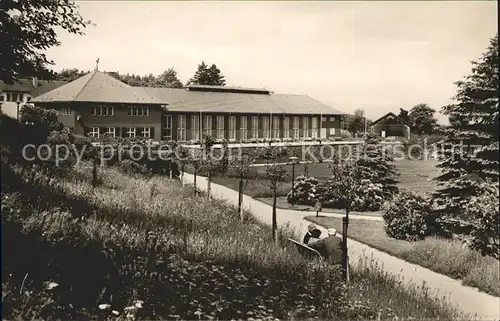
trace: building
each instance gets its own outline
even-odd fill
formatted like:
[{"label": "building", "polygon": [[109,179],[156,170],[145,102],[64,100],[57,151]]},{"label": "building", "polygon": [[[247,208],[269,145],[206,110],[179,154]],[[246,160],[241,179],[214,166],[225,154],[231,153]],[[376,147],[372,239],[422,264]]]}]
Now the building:
[{"label": "building", "polygon": [[156,141],[165,140],[174,140],[186,142],[197,142],[206,134],[210,134],[218,140],[241,141],[324,139],[340,136],[340,124],[343,113],[306,95],[289,95],[275,94],[265,89],[192,85],[183,89],[132,87],[100,71],[96,70],[76,80],[32,99],[33,103],[39,106],[57,110],[64,125],[72,129],[75,133],[98,137],[104,134],[122,137],[146,137]]},{"label": "building", "polygon": [[393,113],[390,112],[385,115],[371,123],[370,127],[377,133],[384,137],[402,137],[409,140],[411,135],[411,126],[404,120]]},{"label": "building", "polygon": [[32,78],[31,80],[27,79],[22,79],[12,84],[7,84],[3,82],[0,82],[0,108],[1,112],[13,118],[18,118],[18,112],[23,104],[30,102],[32,98],[43,94],[65,84],[67,82],[57,81],[38,80],[37,78]]}]

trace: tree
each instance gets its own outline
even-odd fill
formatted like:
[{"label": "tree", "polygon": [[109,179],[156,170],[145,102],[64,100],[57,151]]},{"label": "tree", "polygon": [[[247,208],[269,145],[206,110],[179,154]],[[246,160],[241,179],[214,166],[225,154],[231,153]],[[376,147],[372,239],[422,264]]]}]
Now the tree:
[{"label": "tree", "polygon": [[362,179],[368,179],[372,183],[381,184],[384,196],[384,199],[389,199],[398,192],[397,183],[397,177],[399,176],[399,172],[393,163],[394,159],[390,150],[380,144],[382,138],[373,132],[369,132],[363,148],[363,152],[360,158],[355,161],[358,168]]},{"label": "tree", "polygon": [[0,80],[10,84],[21,77],[35,76],[50,80],[54,74],[45,67],[55,63],[48,59],[44,51],[60,44],[57,38],[57,33],[61,29],[73,34],[83,35],[83,30],[90,22],[84,21],[77,11],[78,7],[73,1],[61,0],[54,0],[50,1],[42,0],[20,1],[7,0],[0,2],[0,38],[7,47],[0,51]]},{"label": "tree", "polygon": [[70,82],[79,78],[91,72],[87,71],[81,71],[78,69],[74,68],[72,69],[63,69],[59,72],[56,72],[54,75],[55,80]]},{"label": "tree", "polygon": [[278,163],[277,162],[283,152],[280,148],[272,147],[264,149],[262,158],[266,160],[265,167],[265,172],[270,184],[270,186],[273,192],[272,222],[272,233],[273,241],[276,242],[277,236],[277,215],[276,211],[277,191],[280,183],[284,181],[287,175],[286,168]]},{"label": "tree", "polygon": [[400,111],[398,117],[402,119],[408,123],[411,123],[411,121],[409,117],[409,112],[406,110],[402,108],[400,108]]},{"label": "tree", "polygon": [[365,126],[365,120],[364,111],[360,109],[358,109],[353,112],[355,113],[351,115],[347,115],[345,119],[346,129],[354,135],[355,135],[359,132],[364,130]]},{"label": "tree", "polygon": [[363,181],[360,169],[355,161],[351,159],[347,160],[343,160],[339,159],[330,166],[332,172],[332,176],[329,180],[333,187],[330,192],[333,194],[334,198],[339,200],[344,206],[346,215],[343,219],[343,229],[342,233],[343,247],[343,255],[342,266],[344,279],[348,278],[347,270],[348,266],[347,237],[347,233],[349,222],[349,214],[355,206],[356,201],[359,189],[361,188]]},{"label": "tree", "polygon": [[173,68],[169,68],[157,77],[156,82],[156,87],[169,88],[182,88],[183,86],[181,82],[178,78],[177,75],[177,71]]},{"label": "tree", "polygon": [[213,63],[209,69],[208,68],[210,83],[210,85],[215,85],[224,86],[225,84],[225,78],[222,74],[219,68],[214,64]]},{"label": "tree", "polygon": [[255,161],[255,155],[252,151],[244,152],[244,149],[240,149],[240,154],[235,158],[231,159],[229,163],[229,167],[236,173],[239,178],[239,184],[238,207],[238,212],[240,215],[240,219],[243,223],[244,218],[242,206],[243,196],[243,188],[244,178],[248,173],[250,169],[250,165]]},{"label": "tree", "polygon": [[197,85],[215,85],[224,86],[225,82],[224,77],[219,69],[213,64],[209,67],[202,61],[198,66],[198,68],[193,77],[189,80],[188,84]]},{"label": "tree", "polygon": [[463,80],[456,82],[458,92],[454,98],[455,103],[443,107],[442,112],[450,118],[450,125],[443,129],[444,139],[442,146],[441,156],[443,160],[438,166],[443,173],[437,178],[438,183],[442,188],[438,190],[436,195],[439,206],[443,213],[455,216],[463,215],[466,211],[470,198],[479,195],[482,191],[477,187],[483,182],[498,182],[499,174],[499,163],[498,159],[499,147],[499,95],[498,90],[499,76],[498,35],[492,38],[486,51],[478,61],[472,62],[472,72]]},{"label": "tree", "polygon": [[428,135],[432,134],[437,124],[437,121],[434,115],[436,111],[428,106],[427,104],[419,104],[413,107],[412,107],[409,113],[409,118],[411,126],[414,132],[420,135]]}]

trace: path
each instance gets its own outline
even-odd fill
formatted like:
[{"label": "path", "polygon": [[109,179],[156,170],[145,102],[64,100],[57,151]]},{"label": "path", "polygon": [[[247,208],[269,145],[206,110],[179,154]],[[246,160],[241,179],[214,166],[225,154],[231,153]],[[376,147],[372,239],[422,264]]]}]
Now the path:
[{"label": "path", "polygon": [[[481,292],[474,288],[462,285],[460,281],[448,277],[417,265],[409,263],[356,241],[348,239],[350,262],[354,264],[364,257],[372,258],[380,264],[384,270],[401,278],[402,283],[421,285],[425,283],[434,295],[441,297],[446,296],[450,302],[465,313],[478,316],[474,319],[491,320],[500,320],[500,298]],[[311,223],[303,218],[311,214],[307,212],[277,209],[277,222],[279,227],[290,226],[303,235]],[[271,225],[271,218],[272,208],[268,205],[244,195],[243,200],[243,208],[252,213],[255,218],[264,223]],[[229,204],[237,205],[238,197],[238,192],[224,186],[211,183],[211,194],[214,198],[226,200]],[[206,177],[197,176],[197,187],[206,191],[207,183]],[[193,175],[184,173],[184,183],[193,183]],[[327,234],[326,230],[320,226],[323,236]]]}]

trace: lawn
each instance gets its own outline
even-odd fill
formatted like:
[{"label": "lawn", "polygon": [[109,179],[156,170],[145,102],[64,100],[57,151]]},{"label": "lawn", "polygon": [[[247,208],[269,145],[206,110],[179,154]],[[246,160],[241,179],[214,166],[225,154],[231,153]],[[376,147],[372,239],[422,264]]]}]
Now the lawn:
[{"label": "lawn", "polygon": [[[352,270],[352,283],[347,287],[337,279],[338,271],[333,266],[315,264],[303,258],[286,242],[272,243],[269,228],[255,224],[251,219],[241,223],[235,209],[221,201],[193,196],[192,190],[164,177],[136,177],[126,175],[113,168],[99,168],[102,184],[96,188],[91,187],[91,167],[78,167],[65,177],[49,177],[39,172],[18,168],[13,171],[2,170],[2,235],[4,243],[17,245],[3,248],[3,315],[9,319],[60,319],[64,320],[105,318],[113,310],[125,317],[124,307],[141,305],[133,311],[142,319],[245,319],[251,317],[264,320],[281,319],[373,319],[380,315],[382,319],[403,318],[443,318],[460,317],[441,300],[430,298],[419,288],[406,288],[374,266]],[[286,231],[281,231],[280,240],[290,234]],[[23,295],[30,290],[30,296]]]},{"label": "lawn", "polygon": [[[348,237],[405,260],[422,266],[456,279],[461,279],[464,284],[476,287],[482,291],[493,295],[500,296],[500,280],[499,261],[493,258],[481,256],[478,252],[463,247],[460,241],[431,238],[417,242],[409,242],[392,238],[385,233],[383,221],[356,220],[349,221]],[[309,216],[307,219],[326,228],[334,228],[342,232],[342,220],[338,218]]]},{"label": "lawn", "polygon": [[[439,175],[439,170],[435,167],[438,163],[434,160],[399,160],[394,163],[400,173],[398,187],[419,192],[432,192],[436,190],[437,184],[431,180]],[[266,175],[264,166],[252,167],[245,178],[244,193],[252,197],[262,198],[262,201],[268,203],[272,194]],[[331,172],[328,163],[316,163],[307,165],[301,164],[295,166],[295,177],[302,175],[306,172],[306,167],[309,176],[321,179],[329,177]],[[230,169],[225,175],[218,175],[212,178],[214,182],[238,191],[239,179]],[[278,195],[284,197],[291,190],[292,182],[292,165],[284,165],[287,171],[287,175],[285,181],[281,185],[278,191]],[[289,206],[280,201],[280,208],[289,208]],[[192,169],[186,166],[186,171],[192,173]]]}]

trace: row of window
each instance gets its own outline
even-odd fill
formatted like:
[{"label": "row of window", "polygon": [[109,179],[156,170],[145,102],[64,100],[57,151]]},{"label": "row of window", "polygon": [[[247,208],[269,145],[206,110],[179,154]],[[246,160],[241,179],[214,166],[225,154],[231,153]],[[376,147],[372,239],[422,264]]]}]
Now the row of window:
[{"label": "row of window", "polygon": [[[319,117],[307,117],[307,121],[303,122],[302,128],[300,128],[300,117],[292,117],[292,130],[290,130],[290,117],[283,117],[283,137],[281,137],[280,117],[276,116],[271,118],[266,116],[261,117],[261,126],[259,126],[259,116],[251,116],[251,122],[252,126],[250,132],[252,138],[272,138],[282,138],[286,139],[293,138],[295,139],[312,137],[317,139],[319,132],[318,126],[319,122]],[[201,139],[200,133],[209,135],[213,135],[212,126],[212,116],[204,116],[202,127],[200,128],[200,115],[191,115],[191,139]],[[187,140],[186,115],[177,115],[177,140]],[[216,122],[215,139],[225,139],[225,116],[216,116]],[[172,119],[171,115],[164,115],[163,126],[163,135],[164,139],[172,139]],[[236,140],[237,129],[236,116],[229,116],[228,121],[229,128],[228,133],[228,140]],[[240,116],[239,138],[242,140],[248,139],[247,116]],[[309,129],[309,119],[311,119],[311,135]],[[259,137],[259,130],[262,130],[262,137]],[[330,121],[335,120],[331,116]],[[327,119],[323,116],[323,121]]]},{"label": "row of window", "polygon": [[[91,115],[94,116],[114,116],[114,107],[112,106],[94,106],[92,107],[91,108]],[[128,111],[128,115],[131,116],[149,116],[149,107],[130,107]]]},{"label": "row of window", "polygon": [[[151,138],[152,132],[152,127],[127,127],[124,132],[120,133],[122,137],[130,137],[128,138],[140,137]],[[102,135],[108,135],[112,137],[117,137],[117,127],[109,127],[105,128],[95,127],[91,127],[88,132],[88,136],[98,138]]]},{"label": "row of window", "polygon": [[[13,102],[19,102],[23,101],[23,94],[21,93],[5,93],[5,95],[0,95],[0,101]],[[29,101],[31,100],[31,96],[27,96],[27,101]]]}]

